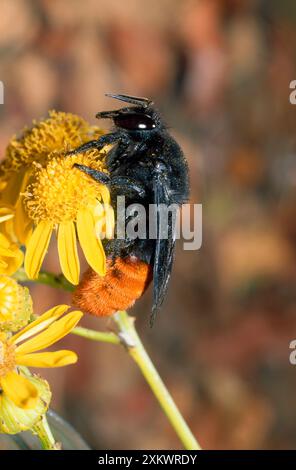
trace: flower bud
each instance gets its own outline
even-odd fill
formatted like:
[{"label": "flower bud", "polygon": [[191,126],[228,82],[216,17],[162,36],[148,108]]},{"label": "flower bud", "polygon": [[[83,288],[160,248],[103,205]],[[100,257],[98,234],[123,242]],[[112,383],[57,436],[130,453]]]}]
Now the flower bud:
[{"label": "flower bud", "polygon": [[17,283],[17,281],[7,276],[0,275],[0,331],[10,332],[14,332],[27,325],[33,312],[32,305],[32,300],[28,289]]},{"label": "flower bud", "polygon": [[30,429],[38,423],[47,410],[51,399],[51,393],[48,382],[35,375],[31,376],[26,375],[26,377],[36,388],[38,392],[38,397],[33,408],[26,409],[16,406],[7,396],[4,392],[0,390],[0,433],[15,434]]}]

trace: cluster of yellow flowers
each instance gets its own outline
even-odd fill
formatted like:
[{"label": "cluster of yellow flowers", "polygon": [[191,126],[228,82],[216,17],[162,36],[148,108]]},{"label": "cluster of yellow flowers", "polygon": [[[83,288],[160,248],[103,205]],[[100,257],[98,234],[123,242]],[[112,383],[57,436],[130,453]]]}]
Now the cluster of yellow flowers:
[{"label": "cluster of yellow flowers", "polygon": [[77,162],[105,172],[105,153],[92,150],[84,153],[66,156],[67,152],[90,140],[98,138],[102,131],[73,114],[51,111],[47,119],[33,123],[32,127],[24,130],[20,137],[14,137],[7,147],[5,157],[0,166],[0,432],[14,433],[33,428],[45,413],[50,403],[51,393],[47,381],[29,371],[28,367],[60,367],[75,363],[77,359],[76,353],[66,350],[42,351],[65,336],[76,326],[82,315],[79,311],[65,312],[70,308],[66,305],[57,306],[38,317],[34,316],[31,297],[27,288],[20,285],[12,276],[20,269],[24,269],[28,278],[33,280],[37,278],[48,248],[52,233],[56,234],[60,266],[65,277],[74,285],[79,283],[80,270],[76,234],[88,264],[100,275],[104,275],[106,267],[105,255],[97,226],[105,233],[111,233],[115,218],[109,205],[110,199],[109,191],[73,166]]}]

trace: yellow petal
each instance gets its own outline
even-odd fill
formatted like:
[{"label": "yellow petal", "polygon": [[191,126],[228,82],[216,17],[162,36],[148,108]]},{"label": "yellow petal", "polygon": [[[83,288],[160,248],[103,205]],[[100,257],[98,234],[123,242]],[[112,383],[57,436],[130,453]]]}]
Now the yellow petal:
[{"label": "yellow petal", "polygon": [[10,248],[8,247],[12,244],[11,243],[8,237],[2,233],[0,233],[0,243],[1,247],[6,248]]},{"label": "yellow petal", "polygon": [[0,271],[3,270],[3,271],[7,268],[8,264],[9,263],[6,263],[3,259],[1,260],[0,258]]},{"label": "yellow petal", "polygon": [[[0,242],[0,256],[3,257],[11,257],[15,256],[15,252],[12,250],[8,248],[3,246],[2,244],[1,246],[1,240]],[[0,234],[1,235],[3,236],[3,234]]]},{"label": "yellow petal", "polygon": [[6,214],[8,215],[4,215],[0,216],[0,223],[11,219],[15,216],[12,214]]},{"label": "yellow petal", "polygon": [[23,198],[21,195],[16,205],[16,209],[14,221],[14,225],[15,233],[17,238],[21,244],[26,245],[32,233],[32,223],[24,207]]},{"label": "yellow petal", "polygon": [[1,386],[4,392],[15,404],[17,406],[24,409],[28,409],[33,408],[36,404],[38,397],[38,392],[36,387],[25,377],[21,376],[14,372],[10,372],[1,378]]},{"label": "yellow petal", "polygon": [[18,268],[22,265],[24,256],[22,251],[19,248],[17,244],[13,243],[2,233],[0,233],[0,254],[2,263],[0,263],[0,274],[5,274],[10,276],[16,272]]},{"label": "yellow petal", "polygon": [[71,222],[65,222],[60,224],[58,232],[58,250],[61,268],[64,275],[72,284],[77,285],[79,282],[80,266],[77,249],[75,228],[74,223],[70,221]]},{"label": "yellow petal", "polygon": [[107,186],[105,185],[100,185],[100,191],[101,197],[105,205],[110,205],[110,192]]},{"label": "yellow petal", "polygon": [[65,350],[60,350],[55,352],[49,352],[28,354],[22,355],[16,355],[16,361],[18,365],[22,365],[30,367],[45,367],[47,368],[60,367],[76,363],[78,359],[77,355],[73,351]]},{"label": "yellow petal", "polygon": [[93,212],[95,223],[95,233],[97,238],[100,238],[105,222],[105,212],[103,204],[99,203],[94,207]]},{"label": "yellow petal", "polygon": [[[4,322],[3,323],[7,321],[11,320],[12,316],[10,312],[8,312],[8,311],[4,313],[0,312],[0,322]],[[3,328],[2,324],[1,327]]]},{"label": "yellow petal", "polygon": [[26,170],[24,169],[16,172],[11,175],[5,188],[5,189],[1,195],[1,199],[3,202],[3,204],[8,204],[15,208],[20,193],[24,187],[24,183],[27,181]]},{"label": "yellow petal", "polygon": [[16,354],[29,354],[43,349],[53,344],[68,334],[76,325],[79,321],[83,314],[78,311],[74,311],[69,313],[62,318],[58,320],[51,325],[44,331],[40,333],[34,337],[26,341],[16,348]]},{"label": "yellow petal", "polygon": [[110,205],[105,207],[105,235],[107,239],[109,239],[113,238],[114,234],[114,228],[115,222],[114,211],[113,209]]},{"label": "yellow petal", "polygon": [[95,230],[95,221],[93,216],[91,212],[87,210],[83,210],[78,212],[77,219],[77,229],[79,241],[87,261],[94,271],[96,271],[99,275],[104,276],[106,271],[106,259],[104,250],[102,244],[101,240],[96,237]]},{"label": "yellow petal", "polygon": [[0,210],[0,223],[5,222],[3,221],[9,220],[14,217],[14,215],[11,210],[11,209],[3,207],[1,207]]},{"label": "yellow petal", "polygon": [[38,333],[46,328],[55,321],[69,309],[69,305],[61,304],[49,310],[40,316],[19,332],[10,338],[10,341],[16,344]]},{"label": "yellow petal", "polygon": [[11,276],[12,275],[19,269],[23,262],[24,256],[23,252],[19,249],[16,246],[16,250],[14,256],[5,257],[5,258],[1,260],[4,261],[5,265],[0,266],[0,274]]},{"label": "yellow petal", "polygon": [[3,206],[1,206],[0,209],[0,220],[4,215],[4,217],[7,216],[13,217],[13,209],[9,207]]},{"label": "yellow petal", "polygon": [[113,237],[114,233],[114,224],[115,226],[114,212],[113,207],[108,204],[104,204],[98,203],[95,207],[93,212],[95,221],[95,229],[96,237],[99,238],[104,234],[105,238],[109,239]]},{"label": "yellow petal", "polygon": [[3,260],[0,259],[0,271],[3,271],[3,273],[8,266],[8,263],[7,263]]},{"label": "yellow petal", "polygon": [[30,279],[34,279],[38,276],[42,263],[47,251],[53,227],[51,223],[45,221],[41,221],[37,226],[31,236],[28,243],[26,252],[25,257],[25,270],[27,275]]}]

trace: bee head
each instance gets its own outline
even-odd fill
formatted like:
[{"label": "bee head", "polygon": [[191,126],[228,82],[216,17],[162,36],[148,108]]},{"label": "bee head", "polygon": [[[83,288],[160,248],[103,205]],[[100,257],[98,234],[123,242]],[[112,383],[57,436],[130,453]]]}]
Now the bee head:
[{"label": "bee head", "polygon": [[116,127],[128,131],[137,132],[141,132],[142,136],[148,131],[152,131],[164,127],[159,115],[153,106],[153,102],[148,99],[125,95],[120,95],[108,94],[105,96],[108,96],[131,104],[135,106],[125,107],[115,111],[105,112],[101,112],[96,115],[97,118],[112,118]]}]

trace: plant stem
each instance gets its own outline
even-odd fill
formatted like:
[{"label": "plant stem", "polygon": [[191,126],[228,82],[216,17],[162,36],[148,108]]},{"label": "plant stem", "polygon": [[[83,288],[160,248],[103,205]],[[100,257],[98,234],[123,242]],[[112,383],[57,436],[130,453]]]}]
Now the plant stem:
[{"label": "plant stem", "polygon": [[24,268],[21,268],[12,276],[17,280],[21,282],[34,282],[51,286],[51,287],[61,289],[65,291],[72,292],[74,291],[74,286],[69,282],[65,278],[62,274],[58,275],[53,274],[45,271],[39,273],[38,278],[33,280],[28,278],[25,272]]},{"label": "plant stem", "polygon": [[[122,311],[114,315],[113,317],[119,329],[118,335],[111,333],[104,333],[80,327],[76,327],[72,333],[92,340],[106,342],[114,344],[123,344],[129,354],[137,364],[167,417],[186,450],[200,450],[201,447],[193,435],[159,375],[156,369],[146,351],[140,339],[134,326],[134,318],[130,317],[126,312]],[[61,275],[57,276],[47,272],[41,272],[35,282],[37,282],[68,291],[73,291],[74,287]],[[46,422],[41,429],[42,432],[48,428],[49,434],[53,440],[42,440],[38,432],[40,440],[45,445],[50,444],[52,449],[54,444],[54,440]],[[23,269],[19,270],[14,277],[18,280],[23,281],[29,281]],[[45,436],[49,435],[46,431]]]},{"label": "plant stem", "polygon": [[45,415],[44,415],[40,421],[31,429],[32,433],[36,435],[39,439],[43,450],[60,450],[60,447],[58,443],[56,443],[54,438],[52,434]]},{"label": "plant stem", "polygon": [[70,332],[72,333],[78,336],[79,336],[96,341],[109,343],[114,344],[121,344],[121,341],[119,337],[114,333],[108,332],[106,333],[93,330],[81,327],[76,327]]},{"label": "plant stem", "polygon": [[119,334],[124,340],[129,354],[139,367],[143,375],[150,386],[159,403],[171,424],[184,446],[185,450],[201,450],[200,446],[190,430],[184,419],[160,377],[150,358],[145,350],[134,326],[135,319],[131,317],[125,312],[121,311],[114,315],[114,318],[120,330]]}]

